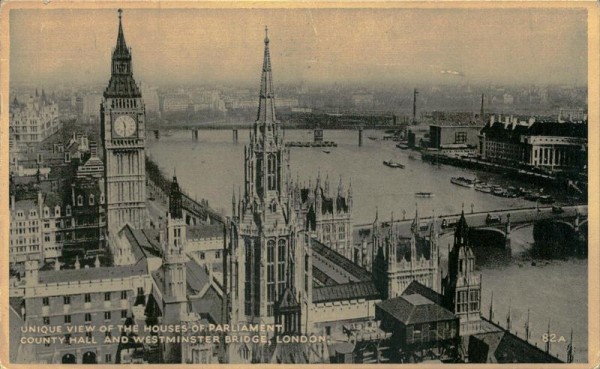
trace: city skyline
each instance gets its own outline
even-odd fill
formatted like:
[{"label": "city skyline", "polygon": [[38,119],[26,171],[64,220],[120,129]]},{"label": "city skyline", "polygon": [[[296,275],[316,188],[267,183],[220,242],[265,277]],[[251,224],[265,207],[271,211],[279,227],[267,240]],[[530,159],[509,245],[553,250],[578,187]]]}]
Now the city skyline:
[{"label": "city skyline", "polygon": [[[255,83],[259,57],[258,44],[264,37],[264,26],[269,25],[273,57],[278,61],[273,73],[282,84],[298,83],[363,84],[417,83],[430,84],[472,84],[491,83],[514,84],[579,84],[587,82],[587,14],[585,9],[529,9],[525,12],[515,9],[226,9],[155,10],[129,9],[124,12],[123,25],[135,60],[133,70],[137,80],[149,84]],[[11,15],[11,85],[38,81],[43,84],[63,83],[84,84],[101,83],[110,73],[106,65],[113,47],[111,43],[117,32],[114,22],[116,9],[100,10],[12,10]],[[64,43],[64,33],[73,35]]]}]

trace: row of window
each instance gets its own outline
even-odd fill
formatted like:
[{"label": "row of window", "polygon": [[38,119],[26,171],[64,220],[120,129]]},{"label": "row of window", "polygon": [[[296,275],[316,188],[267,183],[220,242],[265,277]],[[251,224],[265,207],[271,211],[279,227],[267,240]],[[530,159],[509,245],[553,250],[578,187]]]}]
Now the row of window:
[{"label": "row of window", "polygon": [[[63,323],[68,324],[72,323],[72,315],[68,314],[63,316]],[[111,311],[107,311],[105,312],[104,313],[104,320],[111,320],[112,318],[112,313]],[[85,313],[84,320],[88,323],[92,321],[92,314],[90,313]],[[46,325],[50,325],[51,321],[50,317],[43,317],[43,324]],[[127,318],[127,316],[128,310],[121,310],[121,319],[123,319]]]},{"label": "row of window", "polygon": [[[68,295],[63,296],[63,305],[70,305],[72,296]],[[112,296],[112,292],[104,292],[104,301],[111,301]],[[84,301],[87,303],[91,302],[92,298],[90,293],[84,293]],[[50,306],[50,297],[43,297],[42,302],[44,306]],[[127,300],[128,291],[120,291],[121,300]],[[143,295],[143,289],[141,286],[138,290],[138,295]]]},{"label": "row of window", "polygon": [[467,291],[459,291],[457,295],[456,308],[457,313],[475,312],[479,312],[480,308],[480,301],[479,290],[471,290],[467,295]]},{"label": "row of window", "polygon": [[[39,251],[39,245],[31,245],[29,246],[25,246],[11,247],[10,252],[13,253],[18,253],[35,252]],[[12,239],[11,241],[11,246],[12,244]]]},{"label": "row of window", "polygon": [[[200,260],[205,260],[206,258],[206,256],[205,252],[200,252],[199,256]],[[219,251],[215,251],[215,259],[220,259],[221,255],[221,252]]]}]

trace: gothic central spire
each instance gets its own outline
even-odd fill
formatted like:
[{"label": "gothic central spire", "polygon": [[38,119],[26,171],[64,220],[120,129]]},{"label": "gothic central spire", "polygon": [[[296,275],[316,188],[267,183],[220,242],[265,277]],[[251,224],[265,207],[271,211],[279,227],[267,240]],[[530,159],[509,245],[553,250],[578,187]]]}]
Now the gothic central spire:
[{"label": "gothic central spire", "polygon": [[264,41],[265,45],[264,50],[264,56],[261,80],[259,107],[257,117],[257,123],[273,123],[277,122],[275,112],[274,95],[273,91],[271,63],[270,56],[268,32],[268,27],[265,27],[265,37]]}]

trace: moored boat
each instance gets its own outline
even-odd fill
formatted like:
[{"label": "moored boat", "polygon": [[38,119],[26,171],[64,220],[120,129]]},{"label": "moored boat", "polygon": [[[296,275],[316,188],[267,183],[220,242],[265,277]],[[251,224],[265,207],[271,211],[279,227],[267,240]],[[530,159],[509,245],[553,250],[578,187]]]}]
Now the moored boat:
[{"label": "moored boat", "polygon": [[474,181],[463,177],[452,177],[451,179],[451,183],[464,187],[473,188],[474,186]]},{"label": "moored boat", "polygon": [[484,183],[479,183],[474,185],[475,190],[481,192],[486,193],[490,193],[492,192],[492,188],[488,185]]},{"label": "moored boat", "polygon": [[389,167],[394,168],[402,168],[406,167],[402,164],[392,160],[386,160],[382,162],[384,163],[383,164]]}]

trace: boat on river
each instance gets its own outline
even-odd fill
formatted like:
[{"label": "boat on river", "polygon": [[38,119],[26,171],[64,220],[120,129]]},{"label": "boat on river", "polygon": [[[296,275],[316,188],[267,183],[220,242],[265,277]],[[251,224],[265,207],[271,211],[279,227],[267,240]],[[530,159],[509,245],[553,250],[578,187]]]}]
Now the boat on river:
[{"label": "boat on river", "polygon": [[477,183],[479,184],[475,184],[474,189],[477,191],[485,193],[491,193],[492,191],[492,187],[485,183]]},{"label": "boat on river", "polygon": [[430,198],[435,196],[435,194],[431,192],[416,192],[415,195],[416,197],[423,198]]},{"label": "boat on river", "polygon": [[384,163],[383,164],[389,167],[394,168],[399,168],[403,169],[405,166],[402,164],[398,162],[391,160],[386,160],[382,162]]},{"label": "boat on river", "polygon": [[475,187],[474,186],[474,182],[476,181],[467,178],[461,177],[452,177],[451,179],[451,183],[464,187],[471,188]]}]

